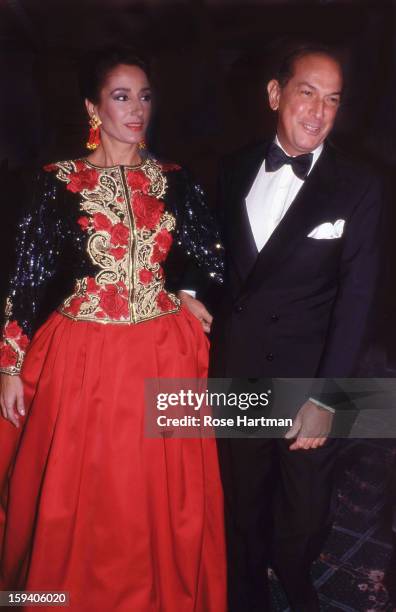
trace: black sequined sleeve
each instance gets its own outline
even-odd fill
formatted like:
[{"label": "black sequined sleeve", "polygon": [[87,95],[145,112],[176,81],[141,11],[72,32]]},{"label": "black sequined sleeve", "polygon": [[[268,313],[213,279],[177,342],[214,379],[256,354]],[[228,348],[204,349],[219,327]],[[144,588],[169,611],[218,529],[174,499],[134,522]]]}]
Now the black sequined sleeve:
[{"label": "black sequined sleeve", "polygon": [[215,219],[208,206],[204,192],[200,185],[196,183],[186,170],[181,169],[174,172],[175,177],[173,180],[177,183],[175,213],[176,211],[176,240],[178,245],[187,257],[187,265],[181,282],[185,289],[196,289],[198,285],[211,283],[222,284],[224,271],[224,250],[221,243]]},{"label": "black sequined sleeve", "polygon": [[20,192],[20,196],[25,200],[22,204],[23,212],[17,228],[15,261],[9,280],[2,337],[0,344],[0,372],[14,375],[20,372],[27,347],[37,327],[37,314],[45,294],[45,288],[55,273],[60,250],[61,220],[57,203],[57,187],[52,173],[41,169],[21,185],[15,185],[15,193]]}]

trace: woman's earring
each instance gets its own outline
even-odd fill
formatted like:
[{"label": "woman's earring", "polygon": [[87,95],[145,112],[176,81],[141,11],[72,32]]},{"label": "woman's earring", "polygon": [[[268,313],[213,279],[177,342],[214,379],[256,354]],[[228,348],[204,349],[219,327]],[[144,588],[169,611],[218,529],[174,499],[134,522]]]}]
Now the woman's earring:
[{"label": "woman's earring", "polygon": [[86,143],[86,147],[90,150],[95,150],[100,144],[100,132],[99,127],[102,123],[100,119],[96,115],[92,115],[89,120],[90,129],[88,142]]},{"label": "woman's earring", "polygon": [[143,140],[139,142],[138,145],[139,150],[142,151],[146,149],[146,144],[144,140]]}]

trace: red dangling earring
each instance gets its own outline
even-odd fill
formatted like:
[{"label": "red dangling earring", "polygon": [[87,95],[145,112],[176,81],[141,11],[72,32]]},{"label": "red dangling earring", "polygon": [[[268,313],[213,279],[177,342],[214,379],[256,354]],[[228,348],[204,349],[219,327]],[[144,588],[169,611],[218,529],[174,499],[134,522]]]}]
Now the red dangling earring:
[{"label": "red dangling earring", "polygon": [[86,143],[86,147],[90,150],[95,150],[100,144],[100,132],[99,127],[102,123],[96,115],[92,115],[89,120],[90,129],[88,142]]}]

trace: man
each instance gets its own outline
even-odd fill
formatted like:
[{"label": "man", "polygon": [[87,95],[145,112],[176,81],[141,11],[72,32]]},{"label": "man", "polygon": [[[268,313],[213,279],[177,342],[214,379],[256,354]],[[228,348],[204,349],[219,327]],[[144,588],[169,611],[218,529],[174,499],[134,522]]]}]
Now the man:
[{"label": "man", "polygon": [[[214,319],[211,358],[211,376],[249,378],[277,377],[330,378],[356,376],[366,334],[369,328],[379,271],[379,233],[382,197],[380,181],[366,169],[338,153],[326,140],[333,127],[341,99],[343,80],[340,64],[330,52],[318,47],[305,47],[296,51],[285,59],[276,78],[268,83],[269,105],[277,114],[277,132],[274,140],[246,149],[228,159],[221,176],[220,212],[222,216],[226,261],[225,297]],[[326,405],[310,400],[297,408],[294,424],[286,439],[219,439],[219,454],[224,488],[229,570],[229,612],[262,612],[270,609],[266,566],[274,566],[294,612],[319,611],[318,598],[311,581],[310,568],[320,551],[330,526],[331,485],[336,441],[326,439],[331,428],[333,415]],[[201,319],[209,319],[187,295],[185,300]]]}]

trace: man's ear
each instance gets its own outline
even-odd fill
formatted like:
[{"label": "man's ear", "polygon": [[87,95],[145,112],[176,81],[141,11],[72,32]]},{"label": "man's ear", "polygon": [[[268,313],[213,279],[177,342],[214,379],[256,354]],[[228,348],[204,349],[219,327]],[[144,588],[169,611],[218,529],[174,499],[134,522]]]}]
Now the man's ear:
[{"label": "man's ear", "polygon": [[275,78],[268,82],[267,89],[270,108],[274,111],[278,110],[280,101],[281,89],[279,83]]}]

